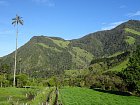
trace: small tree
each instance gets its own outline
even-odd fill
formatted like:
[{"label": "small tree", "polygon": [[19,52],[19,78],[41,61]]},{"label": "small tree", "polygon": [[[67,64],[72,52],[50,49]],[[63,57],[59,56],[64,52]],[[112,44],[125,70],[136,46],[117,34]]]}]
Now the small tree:
[{"label": "small tree", "polygon": [[18,87],[22,87],[26,85],[28,81],[28,76],[25,74],[20,74],[16,76],[16,80],[17,84],[16,82],[17,86]]},{"label": "small tree", "polygon": [[0,87],[3,87],[4,76],[2,75],[0,75]]}]

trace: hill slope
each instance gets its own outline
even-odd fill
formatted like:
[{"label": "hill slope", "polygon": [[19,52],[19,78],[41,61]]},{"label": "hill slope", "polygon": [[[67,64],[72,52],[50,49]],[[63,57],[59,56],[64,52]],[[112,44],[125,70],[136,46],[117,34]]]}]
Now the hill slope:
[{"label": "hill slope", "polygon": [[[128,50],[132,50],[132,48],[136,45],[140,43],[140,34],[139,36],[140,30],[140,21],[132,20],[129,21],[124,23],[111,30],[103,31],[101,31],[94,33],[89,34],[79,39],[71,40],[65,40],[61,38],[54,37],[40,36],[35,36],[27,43],[23,46],[18,49],[18,55],[17,53],[18,62],[17,60],[18,70],[21,68],[23,72],[30,72],[34,75],[39,74],[39,70],[41,74],[41,75],[45,75],[49,72],[42,72],[44,71],[48,71],[61,72],[62,70],[71,69],[79,69],[88,67],[88,66],[93,58],[98,58],[107,57],[113,55],[117,53],[124,52]],[[13,53],[6,56],[2,58],[2,62],[8,64],[12,66],[14,62],[14,51]]]}]

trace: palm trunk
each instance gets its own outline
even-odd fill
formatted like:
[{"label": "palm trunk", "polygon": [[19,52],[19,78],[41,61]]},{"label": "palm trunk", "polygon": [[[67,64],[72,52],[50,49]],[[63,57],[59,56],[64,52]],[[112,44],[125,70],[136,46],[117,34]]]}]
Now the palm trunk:
[{"label": "palm trunk", "polygon": [[2,82],[1,83],[1,87],[3,87]]},{"label": "palm trunk", "polygon": [[14,76],[13,85],[15,88],[15,81],[16,77],[15,79],[16,75],[16,66],[17,54],[17,45],[18,33],[18,26],[17,24],[17,28],[16,39],[16,46],[15,55],[15,59],[14,72]]}]

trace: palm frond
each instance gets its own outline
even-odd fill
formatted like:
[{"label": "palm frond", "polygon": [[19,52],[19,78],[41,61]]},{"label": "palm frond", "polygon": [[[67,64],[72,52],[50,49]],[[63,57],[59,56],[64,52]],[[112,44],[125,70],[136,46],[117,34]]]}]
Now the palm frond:
[{"label": "palm frond", "polygon": [[14,20],[16,20],[16,18],[11,19]]},{"label": "palm frond", "polygon": [[15,25],[14,26],[16,25],[16,21],[14,21],[11,23]]},{"label": "palm frond", "polygon": [[22,26],[23,24],[23,20],[19,20],[19,22]]}]

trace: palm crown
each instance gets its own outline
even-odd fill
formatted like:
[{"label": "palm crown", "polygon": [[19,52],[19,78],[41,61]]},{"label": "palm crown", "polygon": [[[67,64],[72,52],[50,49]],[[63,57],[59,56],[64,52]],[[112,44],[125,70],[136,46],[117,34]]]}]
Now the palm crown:
[{"label": "palm crown", "polygon": [[19,24],[19,22],[22,26],[23,24],[23,22],[22,17],[21,17],[17,15],[16,16],[16,17],[11,20],[13,20],[12,24],[14,24],[14,26]]}]

